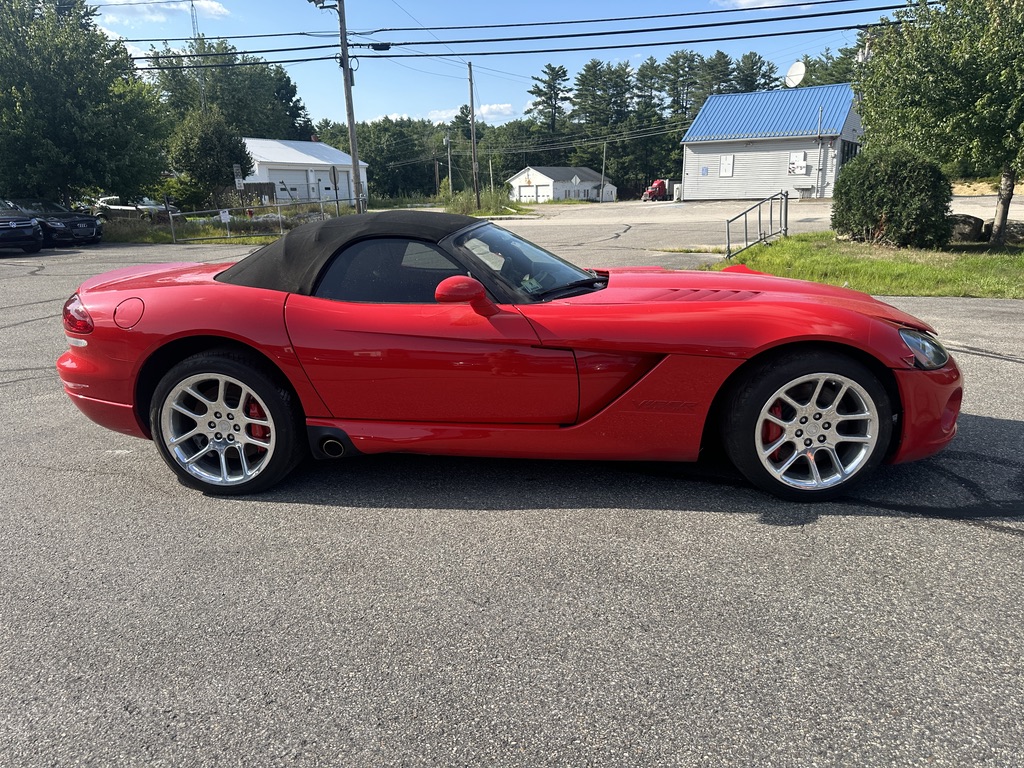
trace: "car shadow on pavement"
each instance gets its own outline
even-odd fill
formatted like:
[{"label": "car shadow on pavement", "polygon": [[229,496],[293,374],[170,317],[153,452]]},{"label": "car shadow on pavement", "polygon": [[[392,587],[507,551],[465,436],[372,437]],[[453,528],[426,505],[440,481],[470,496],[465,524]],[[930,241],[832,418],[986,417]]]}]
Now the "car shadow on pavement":
[{"label": "car shadow on pavement", "polygon": [[581,462],[459,458],[404,455],[371,456],[328,462],[309,461],[273,491],[253,498],[260,501],[374,509],[474,510],[488,511],[586,509],[686,511],[756,514],[761,523],[774,526],[808,525],[822,516],[882,516],[939,518],[980,524],[1024,536],[1024,511],[1024,460],[1021,449],[1021,424],[1015,421],[965,415],[960,419],[960,433],[949,449],[930,459],[899,466],[884,465],[846,498],[824,503],[790,503],[756,490],[725,460],[711,459],[689,464],[653,462]]}]

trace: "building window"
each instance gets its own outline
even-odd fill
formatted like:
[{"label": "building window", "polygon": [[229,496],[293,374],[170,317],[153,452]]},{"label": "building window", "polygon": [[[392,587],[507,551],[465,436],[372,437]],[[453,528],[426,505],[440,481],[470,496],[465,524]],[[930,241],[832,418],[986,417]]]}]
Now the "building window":
[{"label": "building window", "polygon": [[856,157],[859,152],[860,143],[842,140],[840,146],[840,167]]}]

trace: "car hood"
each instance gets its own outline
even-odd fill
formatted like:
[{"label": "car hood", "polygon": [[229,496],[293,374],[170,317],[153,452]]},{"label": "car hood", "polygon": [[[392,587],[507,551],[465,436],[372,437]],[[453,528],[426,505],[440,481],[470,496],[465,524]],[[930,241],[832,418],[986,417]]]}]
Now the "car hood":
[{"label": "car hood", "polygon": [[31,215],[38,219],[54,219],[63,221],[85,219],[92,221],[96,218],[88,214],[73,212],[46,212],[44,213],[33,213]]},{"label": "car hood", "polygon": [[638,304],[693,303],[723,303],[748,302],[790,304],[823,304],[934,333],[934,329],[919,319],[861,292],[829,285],[744,271],[709,271],[671,270],[660,268],[614,268],[598,270],[600,274],[608,274],[608,286],[602,290],[565,300],[574,304],[634,305]]},{"label": "car hood", "polygon": [[33,217],[23,214],[12,214],[4,213],[0,215],[0,223],[5,225],[14,222],[21,224],[26,224],[30,222]]}]

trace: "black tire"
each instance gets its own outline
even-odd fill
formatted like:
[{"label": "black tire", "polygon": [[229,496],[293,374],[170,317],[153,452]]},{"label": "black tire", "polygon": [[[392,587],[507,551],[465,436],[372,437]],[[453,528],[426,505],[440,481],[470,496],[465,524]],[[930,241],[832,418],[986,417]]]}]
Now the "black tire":
[{"label": "black tire", "polygon": [[893,409],[886,389],[869,369],[852,358],[833,352],[809,353],[803,352],[755,365],[737,386],[723,419],[723,442],[728,457],[751,483],[783,499],[798,501],[824,501],[844,494],[871,473],[885,457],[893,430]]},{"label": "black tire", "polygon": [[40,252],[43,246],[37,243],[32,245],[22,246],[23,252],[29,254],[34,254]]},{"label": "black tire", "polygon": [[211,351],[189,357],[171,368],[156,387],[150,409],[152,436],[162,457],[183,484],[211,495],[239,495],[263,491],[278,483],[301,461],[306,451],[303,420],[293,392],[278,382],[265,366],[252,356],[229,351]]}]

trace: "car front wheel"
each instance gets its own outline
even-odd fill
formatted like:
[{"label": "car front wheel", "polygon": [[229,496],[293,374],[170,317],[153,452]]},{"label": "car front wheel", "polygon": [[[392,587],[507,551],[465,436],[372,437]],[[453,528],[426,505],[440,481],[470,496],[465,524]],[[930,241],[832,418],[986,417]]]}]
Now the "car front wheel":
[{"label": "car front wheel", "polygon": [[277,383],[261,365],[247,356],[227,352],[199,354],[184,360],[170,369],[157,386],[150,413],[153,438],[163,458],[184,484],[214,495],[236,495],[262,491],[277,483],[290,472],[303,456],[303,445],[300,441],[302,422],[291,392]]},{"label": "car front wheel", "polygon": [[752,369],[737,389],[724,421],[723,441],[730,459],[753,484],[782,498],[799,501],[820,501],[842,495],[869,474],[884,458],[892,434],[893,410],[885,388],[868,368],[849,357],[831,353],[803,353],[765,363]]}]

